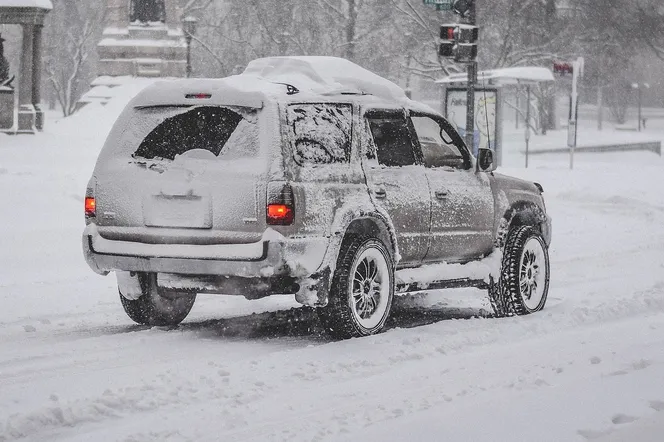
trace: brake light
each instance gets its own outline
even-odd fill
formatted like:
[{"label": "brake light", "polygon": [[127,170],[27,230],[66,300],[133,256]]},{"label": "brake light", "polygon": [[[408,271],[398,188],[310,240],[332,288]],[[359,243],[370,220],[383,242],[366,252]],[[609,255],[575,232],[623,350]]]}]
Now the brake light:
[{"label": "brake light", "polygon": [[294,220],[295,211],[293,191],[290,185],[286,183],[270,183],[268,190],[268,197],[266,211],[266,219],[268,225],[291,225]]},{"label": "brake light", "polygon": [[192,94],[187,94],[186,93],[185,98],[190,99],[210,99],[212,95],[208,93],[196,93]]},{"label": "brake light", "polygon": [[85,198],[84,208],[85,206],[85,216],[89,218],[91,217],[95,217],[96,215],[96,202],[94,197],[89,197],[89,196]]},{"label": "brake light", "polygon": [[267,208],[267,214],[268,224],[279,225],[288,225],[292,223],[294,216],[292,208],[286,205],[280,204],[270,204]]}]

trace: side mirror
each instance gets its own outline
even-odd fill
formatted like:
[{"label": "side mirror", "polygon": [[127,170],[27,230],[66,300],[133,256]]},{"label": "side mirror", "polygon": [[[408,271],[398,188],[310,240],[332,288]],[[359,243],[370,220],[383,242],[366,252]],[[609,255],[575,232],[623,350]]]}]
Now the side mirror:
[{"label": "side mirror", "polygon": [[496,165],[494,164],[493,151],[490,149],[479,149],[477,161],[477,172],[492,172],[496,169]]}]

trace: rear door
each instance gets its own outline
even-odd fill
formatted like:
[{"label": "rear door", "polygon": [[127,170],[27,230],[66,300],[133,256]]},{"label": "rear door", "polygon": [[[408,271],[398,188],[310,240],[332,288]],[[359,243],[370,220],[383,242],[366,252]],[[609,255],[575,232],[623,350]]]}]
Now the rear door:
[{"label": "rear door", "polygon": [[364,152],[365,170],[370,192],[375,205],[389,215],[394,225],[401,259],[400,266],[406,266],[420,263],[426,254],[429,244],[430,216],[430,196],[424,168],[421,163],[413,133],[403,109],[398,110],[370,110],[364,113],[364,123],[366,136]]},{"label": "rear door", "polygon": [[420,113],[411,113],[411,118],[423,156],[424,165],[431,192],[432,209],[431,218],[431,243],[425,261],[434,261],[461,262],[481,257],[491,252],[493,245],[493,223],[494,203],[489,179],[485,173],[475,173],[471,156],[461,139],[451,126],[442,117]]},{"label": "rear door", "polygon": [[261,151],[259,122],[263,111],[215,106],[157,106],[135,109],[131,122],[119,140],[114,140],[110,151],[102,153],[98,167],[96,193],[99,230],[101,235],[109,239],[150,243],[207,244],[245,243],[259,241],[266,227],[265,212],[267,160]]}]

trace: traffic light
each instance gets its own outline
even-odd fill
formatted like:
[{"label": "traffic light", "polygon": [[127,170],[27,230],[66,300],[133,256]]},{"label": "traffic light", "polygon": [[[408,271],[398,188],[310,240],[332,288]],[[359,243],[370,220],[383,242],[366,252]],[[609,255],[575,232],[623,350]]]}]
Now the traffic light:
[{"label": "traffic light", "polygon": [[467,17],[466,16],[470,10],[473,4],[474,0],[455,0],[452,7],[453,12],[463,17]]},{"label": "traffic light", "polygon": [[473,62],[477,56],[477,43],[479,36],[479,30],[478,26],[455,24],[441,26],[440,33],[441,43],[439,47],[439,56],[447,58],[453,58],[455,62],[462,63],[466,63]]}]

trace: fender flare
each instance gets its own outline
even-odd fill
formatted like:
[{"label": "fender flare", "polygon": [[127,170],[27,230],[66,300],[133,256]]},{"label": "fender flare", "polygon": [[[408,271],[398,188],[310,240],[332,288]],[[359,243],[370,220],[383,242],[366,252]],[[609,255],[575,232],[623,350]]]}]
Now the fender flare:
[{"label": "fender flare", "polygon": [[369,222],[374,224],[378,229],[378,237],[385,242],[387,246],[392,248],[395,268],[400,258],[395,228],[390,218],[379,209],[372,211],[368,211],[357,206],[352,206],[339,212],[332,225],[330,239],[321,265],[314,278],[319,282],[315,285],[318,293],[316,305],[321,306],[327,305],[329,293],[339,254],[344,240],[355,223]]},{"label": "fender flare", "polygon": [[541,229],[541,225],[547,221],[547,217],[543,210],[535,203],[528,201],[519,201],[512,204],[508,210],[503,215],[499,223],[495,240],[495,248],[501,248],[504,246],[508,232],[513,226],[522,225],[530,225],[535,226]]}]

